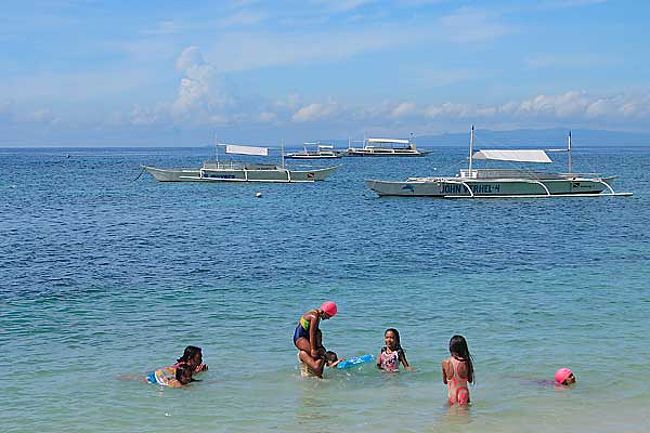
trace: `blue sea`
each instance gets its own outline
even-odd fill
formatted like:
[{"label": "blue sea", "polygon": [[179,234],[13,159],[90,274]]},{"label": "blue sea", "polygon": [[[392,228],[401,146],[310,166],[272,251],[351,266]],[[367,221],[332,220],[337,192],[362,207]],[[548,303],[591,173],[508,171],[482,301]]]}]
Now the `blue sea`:
[{"label": "blue sea", "polygon": [[[466,148],[442,147],[423,159],[341,159],[339,170],[325,182],[310,184],[165,184],[140,173],[140,165],[196,167],[212,155],[211,148],[155,149],[0,149],[0,333],[1,361],[0,424],[2,432],[325,432],[647,432],[650,428],[650,241],[650,148],[622,145],[615,147],[581,147],[574,152],[574,169],[618,175],[615,190],[635,192],[633,197],[471,200],[437,200],[425,198],[378,198],[364,186],[363,179],[403,179],[410,176],[451,175],[465,165]],[[398,328],[413,372],[382,374],[372,364],[349,370],[326,370],[324,380],[300,378],[291,337],[300,314],[326,300],[337,301],[340,314],[322,324],[325,345],[343,357],[380,352],[386,327]],[[452,334],[465,335],[475,362],[476,384],[470,388],[472,404],[468,410],[449,409],[439,367]],[[197,382],[180,389],[161,388],[140,381],[148,371],[174,363],[187,344],[202,346],[209,369]],[[546,384],[558,367],[572,367],[578,383],[568,390]],[[288,162],[294,167],[327,163]]]}]

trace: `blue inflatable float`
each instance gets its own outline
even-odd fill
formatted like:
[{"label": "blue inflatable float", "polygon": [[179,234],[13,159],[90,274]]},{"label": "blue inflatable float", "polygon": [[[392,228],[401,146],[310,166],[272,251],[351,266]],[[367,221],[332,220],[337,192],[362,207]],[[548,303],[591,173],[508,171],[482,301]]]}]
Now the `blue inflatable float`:
[{"label": "blue inflatable float", "polygon": [[374,355],[370,354],[354,357],[341,361],[337,366],[337,368],[342,369],[350,368],[356,366],[364,364],[371,362],[375,359]]}]

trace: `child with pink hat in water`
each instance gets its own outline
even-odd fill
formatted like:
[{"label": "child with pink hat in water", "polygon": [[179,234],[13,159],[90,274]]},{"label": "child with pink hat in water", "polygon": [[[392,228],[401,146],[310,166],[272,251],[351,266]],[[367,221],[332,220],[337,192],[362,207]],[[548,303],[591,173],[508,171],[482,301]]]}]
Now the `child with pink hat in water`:
[{"label": "child with pink hat in water", "polygon": [[319,342],[322,338],[318,338],[319,325],[321,320],[327,320],[336,315],[338,310],[335,302],[331,301],[326,301],[320,307],[308,311],[300,317],[294,333],[293,340],[294,344],[299,351],[299,360],[308,366],[315,376],[322,378],[323,371],[326,360],[326,350]]},{"label": "child with pink hat in water", "polygon": [[556,371],[554,378],[555,380],[555,384],[560,385],[566,386],[574,384],[576,380],[575,376],[571,369],[567,368],[561,368]]}]

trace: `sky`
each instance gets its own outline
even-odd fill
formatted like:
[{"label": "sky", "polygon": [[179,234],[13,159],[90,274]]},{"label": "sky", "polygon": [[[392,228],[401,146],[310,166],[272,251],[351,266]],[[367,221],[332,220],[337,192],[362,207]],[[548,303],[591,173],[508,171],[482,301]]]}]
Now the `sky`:
[{"label": "sky", "polygon": [[581,128],[641,132],[650,121],[650,2],[619,0],[514,0],[474,1],[452,0],[358,0],[240,1],[4,0],[0,6],[0,146],[187,146],[222,141],[267,145],[374,135],[401,137],[467,131],[472,123],[483,129],[504,130],[523,128]]}]

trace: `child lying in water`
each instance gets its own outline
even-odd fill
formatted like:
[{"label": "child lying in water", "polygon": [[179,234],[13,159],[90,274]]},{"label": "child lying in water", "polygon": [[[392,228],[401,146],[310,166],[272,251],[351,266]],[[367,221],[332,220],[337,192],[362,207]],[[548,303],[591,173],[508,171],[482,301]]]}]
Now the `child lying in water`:
[{"label": "child lying in water", "polygon": [[209,370],[207,364],[203,364],[202,353],[202,349],[199,347],[190,345],[186,347],[182,356],[178,359],[176,363],[173,367],[177,367],[184,364],[189,366],[194,373],[198,373]]},{"label": "child lying in water", "polygon": [[152,384],[157,384],[161,386],[166,386],[176,388],[186,385],[196,380],[192,379],[193,372],[192,368],[187,365],[181,365],[176,367],[175,366],[162,368],[155,371],[146,376],[145,381]]}]

